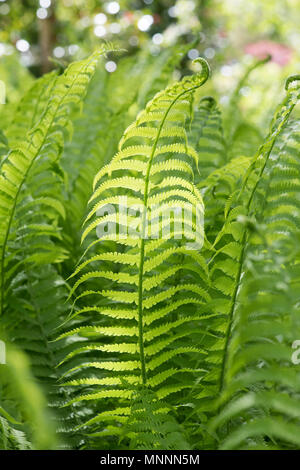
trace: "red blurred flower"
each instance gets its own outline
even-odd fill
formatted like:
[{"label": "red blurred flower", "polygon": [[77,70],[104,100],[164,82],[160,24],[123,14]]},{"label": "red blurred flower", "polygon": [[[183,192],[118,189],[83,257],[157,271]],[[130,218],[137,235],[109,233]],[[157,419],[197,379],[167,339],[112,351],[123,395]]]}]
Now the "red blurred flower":
[{"label": "red blurred flower", "polygon": [[134,14],[130,11],[125,11],[123,14],[123,15],[129,23],[133,23],[134,21]]},{"label": "red blurred flower", "polygon": [[245,48],[245,52],[258,58],[262,59],[268,55],[272,56],[271,57],[271,61],[275,62],[281,66],[284,66],[290,62],[292,54],[292,49],[288,47],[278,43],[268,40],[262,40],[255,43],[248,44]]}]

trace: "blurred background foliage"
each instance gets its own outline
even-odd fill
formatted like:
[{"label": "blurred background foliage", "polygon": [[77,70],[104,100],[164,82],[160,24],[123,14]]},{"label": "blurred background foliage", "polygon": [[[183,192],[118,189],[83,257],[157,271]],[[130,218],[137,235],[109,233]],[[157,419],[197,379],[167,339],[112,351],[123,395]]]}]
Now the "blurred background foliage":
[{"label": "blurred background foliage", "polygon": [[[192,60],[200,55],[209,60],[213,70],[212,89],[218,94],[221,107],[228,107],[230,95],[246,69],[253,61],[253,57],[262,58],[267,54],[272,54],[272,60],[264,67],[254,72],[245,86],[239,89],[241,105],[249,114],[250,122],[253,110],[259,106],[262,111],[260,117],[255,113],[256,124],[264,123],[273,98],[282,92],[285,77],[298,70],[300,59],[299,53],[300,37],[299,29],[300,17],[300,0],[254,0],[250,2],[243,0],[122,0],[115,1],[84,0],[0,0],[0,77],[7,85],[7,102],[13,102],[20,98],[19,94],[30,86],[32,75],[38,76],[59,64],[63,67],[71,61],[86,56],[104,40],[113,41],[126,50],[127,56],[142,52],[156,57],[171,46],[192,44],[185,59],[181,62],[177,75],[188,73],[192,66]],[[108,74],[116,71],[120,57],[107,58],[106,69]]]}]

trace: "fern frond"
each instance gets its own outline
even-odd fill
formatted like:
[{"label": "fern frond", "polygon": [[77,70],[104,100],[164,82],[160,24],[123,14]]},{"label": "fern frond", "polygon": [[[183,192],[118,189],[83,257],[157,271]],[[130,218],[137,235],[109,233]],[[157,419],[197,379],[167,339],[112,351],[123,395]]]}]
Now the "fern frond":
[{"label": "fern frond", "polygon": [[[285,439],[280,430],[286,419],[292,419],[297,426],[297,415],[293,414],[293,402],[296,407],[297,390],[286,387],[284,391],[271,382],[276,378],[269,373],[270,383],[262,377],[268,378],[268,369],[291,367],[289,363],[290,350],[287,346],[299,327],[295,314],[297,301],[292,287],[287,297],[286,283],[293,283],[297,289],[299,277],[292,279],[298,255],[292,240],[299,237],[299,213],[298,204],[281,208],[275,202],[277,197],[281,199],[288,187],[287,197],[292,201],[296,199],[297,187],[293,181],[295,174],[294,167],[290,167],[290,156],[285,158],[285,147],[292,146],[295,134],[287,128],[287,121],[299,98],[299,87],[293,83],[293,87],[287,87],[287,96],[274,119],[267,139],[254,158],[245,176],[242,190],[233,197],[228,207],[225,224],[215,242],[217,250],[211,261],[211,273],[212,283],[229,301],[228,321],[224,333],[224,342],[218,341],[212,346],[210,358],[216,356],[220,369],[220,375],[213,369],[203,382],[208,384],[199,396],[203,407],[209,409],[206,399],[214,394],[217,399],[212,408],[217,415],[212,421],[212,429],[218,429],[221,437],[223,423],[231,421],[231,426],[240,430],[225,438],[222,448],[241,448],[267,446],[266,439],[280,439],[280,446],[297,443],[287,435]],[[293,216],[293,224],[286,224],[290,211]],[[290,372],[296,386],[297,370]],[[286,266],[289,258],[292,267]],[[253,411],[258,418],[253,421]],[[287,181],[283,188],[281,181]]]},{"label": "fern frond", "polygon": [[[270,156],[276,142],[297,102],[298,94],[297,88],[287,89],[287,97],[279,109],[273,122],[265,144],[260,148],[247,170],[241,190],[234,193],[233,197],[229,199],[229,203],[225,213],[225,222],[214,242],[214,250],[209,261],[211,282],[215,292],[212,294],[215,312],[221,314],[227,313],[227,320],[221,317],[216,319],[216,324],[211,324],[210,331],[220,331],[218,340],[214,342],[208,338],[211,350],[210,358],[219,364],[219,373],[208,364],[208,368],[214,371],[212,378],[208,372],[207,381],[203,380],[203,390],[198,397],[202,400],[209,396],[217,396],[219,391],[223,389],[226,374],[228,355],[228,347],[230,343],[231,331],[234,324],[235,312],[239,303],[238,296],[244,273],[246,260],[245,259],[249,234],[255,233],[259,234],[259,228],[254,218],[255,210],[254,201],[260,193],[260,183],[265,174],[266,168],[270,160]],[[223,303],[222,310],[219,309]]]},{"label": "fern frond", "polygon": [[[76,294],[74,316],[83,325],[63,333],[60,338],[79,336],[90,342],[87,346],[77,348],[66,357],[70,366],[65,376],[78,374],[71,382],[73,386],[93,386],[95,392],[78,394],[69,403],[113,398],[125,401],[132,398],[132,390],[126,386],[128,376],[130,383],[156,384],[158,396],[164,397],[190,386],[189,382],[185,385],[163,384],[168,378],[159,380],[158,376],[181,356],[190,356],[197,351],[200,355],[206,353],[193,345],[184,348],[180,340],[189,332],[187,327],[183,335],[177,334],[184,326],[201,320],[201,316],[197,315],[197,308],[204,306],[210,297],[204,286],[207,279],[206,263],[199,253],[182,244],[183,227],[179,228],[179,240],[172,239],[176,229],[163,239],[160,234],[155,240],[145,238],[148,233],[143,212],[125,221],[117,204],[122,196],[128,196],[130,202],[140,201],[147,208],[162,197],[165,203],[160,209],[166,214],[178,201],[178,207],[190,206],[194,215],[200,211],[203,216],[203,204],[201,194],[194,185],[192,177],[198,166],[198,155],[187,143],[184,127],[192,93],[207,80],[209,71],[206,62],[201,59],[202,71],[199,75],[186,77],[157,95],[138,116],[136,122],[125,131],[116,154],[110,163],[100,170],[94,179],[94,192],[89,202],[95,204],[87,217],[82,239],[91,240],[99,226],[112,220],[109,215],[97,216],[98,211],[107,204],[112,204],[116,209],[117,216],[115,237],[116,251],[111,251],[112,243],[106,246],[106,233],[98,240],[88,242],[98,253],[87,258],[76,269],[73,275],[77,278],[70,295]],[[121,227],[134,227],[139,226],[136,236],[137,243],[122,243]],[[109,354],[105,360],[84,360],[96,351]],[[94,378],[87,375],[83,378],[80,371],[84,369],[89,375],[93,368],[101,370],[101,376]],[[150,218],[158,230],[164,227],[163,222],[157,222],[158,211],[154,210]],[[91,312],[96,312],[100,319],[90,325],[88,319]],[[177,286],[172,285],[180,269],[184,274],[181,281]],[[110,338],[123,337],[114,348]],[[104,287],[111,279],[114,283],[114,289]],[[96,386],[102,383],[108,385],[102,390]],[[79,356],[81,360],[74,367],[74,359]],[[172,219],[175,223],[181,218],[175,215]],[[189,375],[191,369],[185,367],[185,375]],[[163,340],[156,348],[154,341]],[[192,222],[189,234],[195,226]],[[174,263],[179,265],[174,269]]]},{"label": "fern frond", "polygon": [[[10,280],[6,278],[6,273],[10,268],[9,260],[12,242],[20,236],[17,222],[18,218],[17,213],[23,210],[22,203],[32,201],[35,206],[35,212],[32,208],[29,212],[31,220],[35,220],[37,209],[42,210],[52,220],[53,216],[51,212],[41,209],[46,201],[49,205],[49,200],[43,199],[43,192],[49,183],[49,170],[53,169],[56,174],[61,172],[57,161],[62,148],[66,129],[71,128],[68,119],[68,111],[71,105],[80,101],[93,74],[99,58],[105,52],[106,48],[92,55],[89,59],[70,65],[63,75],[55,81],[47,107],[39,120],[28,134],[26,141],[21,144],[10,152],[1,164],[0,183],[1,196],[0,207],[0,262],[1,296],[1,314],[5,307],[4,293]],[[26,191],[26,184],[30,179],[36,181],[39,177],[39,184],[34,196]],[[43,233],[42,228],[37,230],[36,237],[38,232]],[[30,232],[33,227],[26,229]],[[56,222],[52,222],[54,227]]]},{"label": "fern frond", "polygon": [[217,107],[216,101],[211,97],[203,97],[195,108],[190,130],[188,134],[188,138],[192,145],[201,156],[201,163],[200,168],[201,180],[217,168],[226,163],[226,150],[223,132],[221,114]]},{"label": "fern frond", "polygon": [[36,80],[30,89],[25,94],[18,104],[14,116],[13,120],[10,124],[6,132],[6,135],[8,139],[10,148],[14,148],[21,146],[26,137],[27,132],[36,125],[46,107],[52,91],[57,79],[57,72],[54,71],[50,73],[43,75],[40,79]]}]

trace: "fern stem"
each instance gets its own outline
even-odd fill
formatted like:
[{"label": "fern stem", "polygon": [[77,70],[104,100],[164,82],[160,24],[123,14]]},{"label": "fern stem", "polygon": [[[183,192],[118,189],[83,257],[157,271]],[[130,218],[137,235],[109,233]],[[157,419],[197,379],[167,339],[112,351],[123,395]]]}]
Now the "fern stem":
[{"label": "fern stem", "polygon": [[141,366],[141,371],[143,384],[146,385],[147,379],[146,370],[144,349],[143,328],[143,275],[145,252],[146,221],[146,216],[148,199],[149,195],[148,191],[150,179],[150,175],[151,167],[154,156],[163,126],[166,120],[168,114],[171,108],[177,100],[183,93],[177,96],[169,106],[161,122],[155,139],[150,157],[147,168],[147,173],[146,173],[144,194],[143,205],[142,224],[141,231],[141,246],[139,268],[138,298],[138,319],[139,341],[139,346]]},{"label": "fern stem", "polygon": [[220,387],[219,389],[220,393],[223,389],[225,384],[225,377],[226,365],[228,360],[229,348],[229,343],[231,338],[232,328],[233,321],[236,304],[241,277],[244,260],[246,244],[246,240],[247,230],[245,229],[243,236],[242,243],[242,247],[241,254],[239,260],[239,268],[235,282],[235,286],[230,308],[228,325],[226,331],[224,352],[222,362],[221,374],[220,379]]}]

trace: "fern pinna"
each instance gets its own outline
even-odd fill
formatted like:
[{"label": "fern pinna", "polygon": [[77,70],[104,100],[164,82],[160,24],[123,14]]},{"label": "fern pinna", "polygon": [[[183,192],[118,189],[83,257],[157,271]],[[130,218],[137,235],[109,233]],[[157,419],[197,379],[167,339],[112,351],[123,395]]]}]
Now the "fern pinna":
[{"label": "fern pinna", "polygon": [[[193,174],[198,165],[196,152],[188,145],[183,124],[189,116],[193,92],[206,82],[209,74],[208,64],[201,59],[202,70],[200,74],[186,77],[158,94],[138,116],[134,124],[128,127],[121,140],[119,150],[110,163],[99,171],[94,180],[94,192],[90,200],[93,205],[86,219],[82,239],[89,240],[85,255],[87,259],[78,266],[73,275],[79,277],[72,289],[71,294],[76,293],[73,319],[80,320],[81,326],[64,333],[62,337],[78,337],[80,345],[65,358],[71,361],[78,356],[82,356],[79,364],[68,368],[67,376],[77,373],[78,377],[67,381],[68,385],[84,387],[83,392],[73,398],[72,403],[85,400],[120,399],[120,409],[111,411],[111,418],[129,414],[128,400],[132,397],[132,385],[142,384],[155,388],[158,398],[163,398],[192,385],[187,376],[178,381],[171,380],[176,374],[188,375],[194,362],[190,353],[205,354],[195,340],[196,329],[189,345],[181,340],[191,334],[192,322],[204,315],[203,308],[209,297],[205,287],[207,280],[206,262],[198,251],[189,247],[189,240],[200,218],[191,221],[184,238],[177,236],[183,233],[178,214],[173,215],[174,226],[168,237],[160,235],[164,225],[163,218],[159,218],[155,207],[148,222],[145,209],[160,204],[163,212],[176,208],[192,207],[193,216],[203,211],[202,197],[193,182]],[[128,215],[129,234],[124,235],[124,222],[120,200],[126,196],[130,209],[143,207],[137,214]],[[116,233],[103,233],[98,240],[95,233],[102,224],[115,222]],[[109,416],[108,410],[91,419],[88,424],[96,423]],[[176,367],[171,360],[184,353],[191,359],[186,361],[181,360]],[[108,204],[117,206],[115,214],[104,214]],[[91,312],[98,313],[99,319],[91,325],[88,320]],[[153,239],[148,238],[150,225],[159,235]],[[96,355],[104,352],[106,356],[99,360]],[[92,369],[100,369],[95,376]],[[196,228],[201,235],[202,226]]]}]

